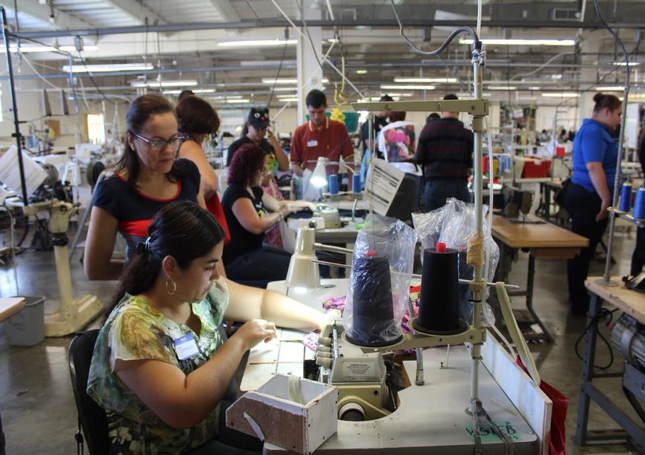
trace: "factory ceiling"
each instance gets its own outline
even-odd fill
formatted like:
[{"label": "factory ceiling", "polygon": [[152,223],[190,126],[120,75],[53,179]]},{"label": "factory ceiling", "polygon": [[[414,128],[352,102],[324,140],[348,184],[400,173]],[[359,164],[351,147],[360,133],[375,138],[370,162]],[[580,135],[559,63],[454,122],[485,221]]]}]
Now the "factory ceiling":
[{"label": "factory ceiling", "polygon": [[[257,102],[267,102],[272,86],[261,82],[263,78],[296,78],[296,40],[300,37],[289,21],[298,26],[322,27],[323,50],[338,67],[343,57],[347,76],[365,96],[396,90],[381,86],[404,85],[394,78],[425,78],[439,80],[433,84],[435,93],[466,91],[470,72],[470,46],[455,40],[440,58],[415,54],[401,37],[393,9],[394,5],[409,38],[424,50],[437,48],[456,25],[476,26],[477,0],[339,0],[0,0],[7,11],[8,21],[24,52],[20,58],[26,58],[54,85],[66,88],[69,77],[62,67],[122,63],[146,63],[146,70],[93,72],[94,80],[107,91],[127,96],[137,95],[132,82],[143,78],[154,81],[195,80],[206,93],[226,92],[252,95]],[[482,38],[502,40],[486,45],[488,64],[484,76],[494,97],[529,95],[536,91],[596,90],[597,86],[619,86],[623,77],[620,70],[621,53],[596,16],[592,0],[565,1],[484,0],[482,11]],[[645,2],[641,0],[599,1],[603,17],[617,30],[632,56],[634,76],[632,86],[637,93],[643,84],[639,62],[645,67],[641,30],[645,13]],[[508,46],[504,40],[539,40],[573,40],[569,45],[539,45],[533,41]],[[234,46],[227,42],[279,40],[276,46]],[[65,52],[29,52],[28,48],[43,45],[61,47]],[[323,73],[332,83],[339,78],[326,64]],[[426,96],[430,90],[410,89],[413,94]],[[87,78],[87,73],[76,73],[75,78]],[[166,91],[170,96],[180,88],[174,87]],[[30,79],[36,76],[25,74],[17,78]],[[76,49],[81,41],[83,49],[80,55]],[[359,96],[348,91],[350,99]]]}]

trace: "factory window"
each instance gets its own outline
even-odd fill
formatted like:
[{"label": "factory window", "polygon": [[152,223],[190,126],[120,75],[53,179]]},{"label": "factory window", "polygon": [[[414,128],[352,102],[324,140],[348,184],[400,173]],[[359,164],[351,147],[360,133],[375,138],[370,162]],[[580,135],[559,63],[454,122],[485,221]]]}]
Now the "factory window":
[{"label": "factory window", "polygon": [[103,114],[87,114],[87,122],[89,142],[93,144],[102,144],[106,141],[105,135],[105,131],[104,118]]}]

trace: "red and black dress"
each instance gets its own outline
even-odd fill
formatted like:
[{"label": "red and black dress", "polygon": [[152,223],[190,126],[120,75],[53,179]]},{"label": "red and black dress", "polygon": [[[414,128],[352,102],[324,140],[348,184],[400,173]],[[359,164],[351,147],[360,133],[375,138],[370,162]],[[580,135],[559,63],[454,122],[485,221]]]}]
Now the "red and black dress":
[{"label": "red and black dress", "polygon": [[197,197],[200,186],[200,174],[198,168],[192,161],[185,159],[179,159],[174,164],[173,171],[177,179],[177,193],[170,199],[158,199],[142,193],[132,188],[123,176],[115,174],[101,181],[94,191],[93,206],[101,208],[118,220],[118,231],[126,241],[126,257],[130,258],[136,250],[136,245],[146,239],[148,235],[148,227],[156,213],[168,203],[178,200],[186,200],[197,203]]}]

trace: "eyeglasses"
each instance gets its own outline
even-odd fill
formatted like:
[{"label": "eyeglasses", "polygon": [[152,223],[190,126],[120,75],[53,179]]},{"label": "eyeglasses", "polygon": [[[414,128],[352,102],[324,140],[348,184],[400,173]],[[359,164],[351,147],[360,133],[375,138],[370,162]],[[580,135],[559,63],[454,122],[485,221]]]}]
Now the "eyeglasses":
[{"label": "eyeglasses", "polygon": [[182,138],[178,136],[174,136],[168,140],[160,139],[149,139],[142,136],[133,132],[129,132],[134,136],[139,139],[149,144],[153,151],[157,152],[161,152],[165,150],[168,145],[170,145],[173,151],[177,151],[181,142]]}]

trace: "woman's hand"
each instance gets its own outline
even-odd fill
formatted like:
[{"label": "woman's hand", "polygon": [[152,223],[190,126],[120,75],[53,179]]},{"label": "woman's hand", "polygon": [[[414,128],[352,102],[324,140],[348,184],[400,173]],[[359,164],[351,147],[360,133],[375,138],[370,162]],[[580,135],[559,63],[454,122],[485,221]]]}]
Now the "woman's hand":
[{"label": "woman's hand", "polygon": [[241,337],[244,342],[245,350],[250,350],[262,341],[267,342],[276,337],[276,329],[275,324],[261,319],[254,319],[247,322],[235,333],[234,337]]},{"label": "woman's hand", "polygon": [[294,209],[291,205],[287,203],[288,204],[281,204],[280,207],[279,211],[283,218],[290,214],[291,213],[293,213],[298,209],[294,210]]},{"label": "woman's hand", "polygon": [[602,200],[601,208],[599,213],[596,216],[596,221],[600,221],[608,217],[609,213],[607,209],[611,205],[611,201],[607,198]]}]

